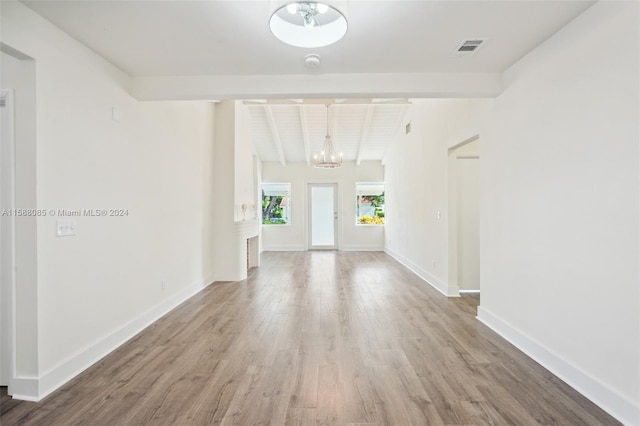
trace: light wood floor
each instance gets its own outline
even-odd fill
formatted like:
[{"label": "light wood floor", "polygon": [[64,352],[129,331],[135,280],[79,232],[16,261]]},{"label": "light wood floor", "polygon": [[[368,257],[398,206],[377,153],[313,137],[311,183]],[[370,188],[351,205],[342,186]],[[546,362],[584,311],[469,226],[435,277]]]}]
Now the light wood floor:
[{"label": "light wood floor", "polygon": [[478,297],[447,299],[383,253],[300,252],[296,253],[264,253],[261,267],[251,271],[249,280],[233,283],[214,283],[40,403],[18,402],[2,397],[1,424],[68,425],[156,425],[253,424],[466,425],[474,424],[513,425],[595,425],[619,423],[474,319]]}]

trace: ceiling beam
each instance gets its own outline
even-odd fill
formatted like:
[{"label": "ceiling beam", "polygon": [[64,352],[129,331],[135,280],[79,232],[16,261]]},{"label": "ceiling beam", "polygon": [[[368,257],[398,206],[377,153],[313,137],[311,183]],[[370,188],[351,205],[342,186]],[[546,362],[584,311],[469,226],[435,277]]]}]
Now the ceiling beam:
[{"label": "ceiling beam", "polygon": [[388,155],[393,148],[394,142],[398,137],[405,121],[409,107],[408,105],[403,107],[399,115],[398,121],[396,124],[396,128],[393,134],[394,141],[388,144],[385,152],[381,161],[381,165],[385,165],[388,159]]},{"label": "ceiling beam", "polygon": [[302,133],[302,138],[304,146],[306,164],[310,166],[311,157],[310,142],[308,132],[308,127],[306,114],[306,110],[305,106],[300,106],[299,111],[300,121]]},{"label": "ceiling beam", "polygon": [[265,107],[265,112],[276,150],[277,150],[280,161],[283,166],[286,166],[286,161],[281,141],[277,128],[271,107]]},{"label": "ceiling beam", "polygon": [[358,151],[357,155],[356,164],[359,166],[362,160],[363,149],[369,137],[371,126],[372,119],[374,111],[374,106],[370,104],[367,109],[365,118],[361,133],[361,135],[358,146]]},{"label": "ceiling beam", "polygon": [[233,75],[132,77],[130,94],[138,100],[200,100],[223,99],[324,99],[357,98],[361,99],[382,98],[494,98],[503,91],[503,72],[472,73],[452,72],[450,73],[388,73],[366,74],[359,73],[337,74],[323,74],[309,73],[298,75]]},{"label": "ceiling beam", "polygon": [[244,100],[242,104],[254,106],[281,105],[334,105],[379,105],[384,106],[386,105],[393,106],[409,104],[412,102],[407,98],[373,98],[369,99],[365,98],[353,98],[331,99],[323,99],[320,98],[316,99],[254,99]]}]

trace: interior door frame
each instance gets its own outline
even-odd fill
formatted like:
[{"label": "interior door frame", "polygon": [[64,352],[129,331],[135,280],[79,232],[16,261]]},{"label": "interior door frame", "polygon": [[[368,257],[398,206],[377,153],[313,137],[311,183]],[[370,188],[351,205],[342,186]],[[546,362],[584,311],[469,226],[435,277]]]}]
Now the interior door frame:
[{"label": "interior door frame", "polygon": [[[14,215],[2,216],[2,223],[0,230],[3,246],[0,250],[0,271],[3,278],[0,287],[0,342],[3,349],[0,353],[0,384],[9,386],[9,394],[12,394],[11,387],[16,374],[15,367],[16,334],[15,327],[16,245],[16,227]],[[1,114],[3,118],[1,125],[3,134],[7,132],[8,137],[3,137],[0,149],[0,160],[5,167],[0,167],[1,180],[3,184],[0,188],[0,208],[10,210],[15,208],[15,97],[12,89],[2,89],[0,93],[0,97],[4,103]],[[8,270],[1,270],[8,267]]]},{"label": "interior door frame", "polygon": [[[477,134],[465,140],[452,146],[448,150],[448,189],[447,193],[448,203],[448,222],[447,226],[448,234],[448,291],[447,296],[452,297],[456,297],[463,293],[467,292],[480,293],[480,290],[461,290],[459,286],[458,267],[459,258],[458,235],[458,204],[457,199],[458,193],[457,170],[457,150],[473,142],[480,140],[480,134]],[[480,277],[480,289],[482,281]]]},{"label": "interior door frame", "polygon": [[[307,235],[307,250],[341,250],[341,219],[340,210],[341,206],[340,199],[340,187],[338,182],[334,180],[314,180],[312,181],[307,181],[306,183],[307,191],[306,189],[307,205],[306,213]],[[311,237],[312,233],[312,222],[311,218],[312,210],[312,201],[311,192],[313,186],[320,187],[332,187],[334,191],[334,246],[313,246]]]}]

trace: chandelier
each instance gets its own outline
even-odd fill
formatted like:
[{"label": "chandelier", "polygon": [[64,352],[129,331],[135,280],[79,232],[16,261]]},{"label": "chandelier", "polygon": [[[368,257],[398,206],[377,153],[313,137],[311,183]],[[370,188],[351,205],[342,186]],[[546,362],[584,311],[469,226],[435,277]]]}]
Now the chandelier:
[{"label": "chandelier", "polygon": [[325,3],[304,1],[288,3],[276,10],[271,17],[269,23],[271,31],[278,39],[291,46],[307,48],[314,48],[327,46],[338,41],[346,34],[348,25],[344,14],[337,9]]},{"label": "chandelier", "polygon": [[343,157],[342,153],[340,153],[339,158],[336,154],[331,138],[329,134],[329,104],[326,105],[327,109],[327,130],[323,147],[319,154],[314,154],[314,167],[319,168],[323,168],[330,169],[342,167]]}]

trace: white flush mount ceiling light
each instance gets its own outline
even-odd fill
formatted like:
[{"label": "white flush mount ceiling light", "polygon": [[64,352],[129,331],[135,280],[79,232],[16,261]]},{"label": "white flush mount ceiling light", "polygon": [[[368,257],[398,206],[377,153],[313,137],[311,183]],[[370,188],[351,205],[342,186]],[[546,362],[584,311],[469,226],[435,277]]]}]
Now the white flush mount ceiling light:
[{"label": "white flush mount ceiling light", "polygon": [[280,7],[272,14],[269,22],[271,31],[278,39],[291,46],[307,48],[316,48],[330,45],[343,38],[347,31],[348,24],[344,15],[337,9],[325,3],[313,2],[293,2]]}]

